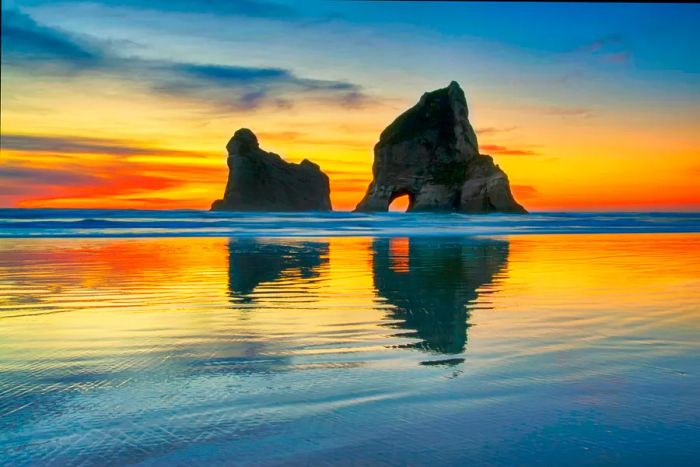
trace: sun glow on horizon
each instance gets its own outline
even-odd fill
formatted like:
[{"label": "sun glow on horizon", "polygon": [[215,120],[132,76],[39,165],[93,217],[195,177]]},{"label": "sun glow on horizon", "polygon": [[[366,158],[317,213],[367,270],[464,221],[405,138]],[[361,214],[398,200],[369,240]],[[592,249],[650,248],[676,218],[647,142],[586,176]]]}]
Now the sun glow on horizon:
[{"label": "sun glow on horizon", "polygon": [[[261,17],[256,13],[174,12],[157,2],[147,10],[134,5],[118,7],[102,0],[88,8],[69,0],[60,8],[42,0],[3,6],[0,157],[0,207],[206,209],[223,194],[227,176],[225,144],[236,129],[246,127],[257,134],[261,147],[295,163],[307,158],[319,164],[331,180],[331,199],[334,210],[352,210],[362,198],[372,177],[373,147],[383,129],[427,92],[457,80],[466,91],[470,116],[484,154],[491,154],[508,176],[516,199],[530,211],[700,210],[700,139],[697,131],[700,103],[697,44],[681,40],[700,10],[691,6],[627,6],[608,16],[607,22],[571,23],[560,5],[543,6],[535,21],[550,28],[557,46],[533,33],[499,25],[516,17],[516,6],[505,7],[495,16],[485,5],[332,4],[340,13],[337,20],[304,10],[295,17]],[[401,53],[409,44],[424,61],[407,60]],[[590,13],[607,6],[583,5],[575,7]],[[419,27],[421,18],[431,18],[433,29]],[[399,199],[391,210],[405,210],[407,201]],[[373,21],[364,18],[365,8],[377,15]],[[464,17],[479,17],[481,22],[463,22]],[[653,34],[644,29],[646,24],[656,25]]]}]

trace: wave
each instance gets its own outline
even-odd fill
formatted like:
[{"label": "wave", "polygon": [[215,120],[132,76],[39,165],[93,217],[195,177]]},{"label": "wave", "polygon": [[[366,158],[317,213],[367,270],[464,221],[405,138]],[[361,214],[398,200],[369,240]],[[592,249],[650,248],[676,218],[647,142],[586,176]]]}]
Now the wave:
[{"label": "wave", "polygon": [[370,213],[332,212],[328,213],[216,212],[189,210],[157,211],[135,210],[27,209],[0,209],[0,238],[38,237],[223,236],[254,237],[301,237],[356,236],[386,237],[401,236],[438,236],[591,233],[685,233],[700,232],[700,213],[578,213],[552,212],[523,215],[494,214],[482,215],[419,213]]}]

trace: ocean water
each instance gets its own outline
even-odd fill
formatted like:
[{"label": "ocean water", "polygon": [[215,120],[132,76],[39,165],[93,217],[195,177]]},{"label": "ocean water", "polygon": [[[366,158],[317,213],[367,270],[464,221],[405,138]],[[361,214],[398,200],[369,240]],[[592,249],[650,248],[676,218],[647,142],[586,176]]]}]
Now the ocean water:
[{"label": "ocean water", "polygon": [[637,233],[700,232],[700,213],[562,213],[552,212],[523,215],[496,214],[482,215],[411,213],[362,213],[340,212],[318,213],[239,213],[184,210],[166,211],[120,210],[21,209],[0,209],[0,238],[13,237],[110,237],[147,236],[307,237],[366,236],[373,237],[495,235],[572,233]]},{"label": "ocean water", "polygon": [[5,465],[573,465],[696,465],[700,454],[700,219],[697,214],[537,214],[529,216],[311,215],[113,212],[2,210],[0,220],[0,296],[0,464]]}]

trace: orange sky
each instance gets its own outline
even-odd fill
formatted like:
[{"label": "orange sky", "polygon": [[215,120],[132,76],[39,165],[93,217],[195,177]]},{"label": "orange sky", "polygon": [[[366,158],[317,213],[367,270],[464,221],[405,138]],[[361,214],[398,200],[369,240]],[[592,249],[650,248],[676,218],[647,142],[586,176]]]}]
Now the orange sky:
[{"label": "orange sky", "polygon": [[[335,210],[351,210],[361,198],[371,178],[372,148],[381,130],[399,113],[414,102],[410,97],[371,108],[330,109],[310,104],[293,113],[260,112],[244,117],[228,117],[203,123],[180,111],[175,117],[164,103],[134,100],[128,103],[94,98],[77,99],[71,92],[48,99],[52,111],[40,114],[3,109],[2,132],[20,136],[26,128],[40,129],[30,136],[80,142],[80,151],[65,149],[2,149],[2,161],[9,166],[56,173],[43,183],[37,178],[16,177],[17,194],[5,195],[3,205],[23,207],[67,207],[164,209],[179,208],[205,209],[223,193],[227,175],[224,146],[235,128],[247,126],[257,132],[262,148],[282,154],[289,161],[299,162],[305,157],[317,162],[330,175],[332,204]],[[662,132],[646,127],[628,129],[603,119],[564,118],[533,115],[526,128],[517,125],[518,116],[494,109],[490,106],[478,107],[479,98],[472,111],[482,151],[491,154],[508,175],[516,198],[530,210],[688,210],[700,207],[698,182],[700,154],[693,128],[674,127]],[[126,154],[115,154],[111,146],[134,148]],[[140,118],[136,129],[130,124],[132,114]],[[67,112],[79,106],[80,112]]]},{"label": "orange sky", "polygon": [[[263,149],[281,154],[288,161],[314,160],[331,178],[331,200],[335,210],[351,210],[362,197],[371,178],[372,149],[381,131],[400,113],[415,103],[423,92],[445,86],[454,78],[464,88],[483,154],[491,154],[508,175],[516,198],[529,210],[700,210],[700,98],[694,74],[677,74],[672,67],[648,73],[644,56],[631,39],[599,39],[564,52],[523,48],[515,36],[500,41],[488,40],[473,48],[445,22],[437,33],[413,24],[416,50],[431,66],[403,60],[396,52],[407,39],[405,30],[387,28],[377,35],[373,26],[341,21],[334,25],[308,25],[301,31],[293,22],[246,17],[245,27],[279,31],[295,30],[288,40],[298,42],[292,49],[281,42],[251,42],[245,51],[234,47],[239,37],[205,37],[204,26],[220,18],[161,12],[147,28],[132,18],[148,17],[149,12],[124,10],[108,24],[102,24],[98,10],[72,8],[69,1],[61,14],[48,3],[3,14],[3,39],[0,178],[0,207],[179,208],[208,209],[212,201],[222,196],[227,176],[224,146],[235,130],[244,126],[255,131]],[[192,30],[174,38],[168,30],[184,20],[194,21]],[[343,43],[337,36],[339,29],[357,34],[357,42]],[[324,36],[312,62],[302,43],[317,43]],[[559,33],[565,41],[577,41],[563,28]],[[125,42],[129,37],[145,47],[138,50]],[[232,47],[241,53],[234,56],[223,54]],[[377,70],[377,61],[388,63],[385,69]],[[28,44],[26,37],[44,38]],[[453,7],[458,14],[469,7]],[[114,43],[127,48],[116,52]]]}]

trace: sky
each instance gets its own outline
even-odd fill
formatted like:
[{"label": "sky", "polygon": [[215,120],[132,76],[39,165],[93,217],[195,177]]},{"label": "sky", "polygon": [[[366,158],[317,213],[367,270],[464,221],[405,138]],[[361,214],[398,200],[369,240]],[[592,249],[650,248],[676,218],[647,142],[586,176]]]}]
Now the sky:
[{"label": "sky", "polygon": [[490,154],[508,175],[517,200],[531,211],[637,211],[700,210],[700,4],[580,4],[444,2],[155,0],[151,1],[3,0],[2,5],[2,51],[0,127],[0,207],[206,209],[223,194],[227,175],[225,144],[236,129],[246,127],[256,132],[262,148],[297,163],[306,157],[319,164],[330,177],[333,209],[350,211],[362,197],[371,178],[372,151],[381,131],[424,93],[458,81],[466,92],[471,122],[476,130],[482,154]]}]

